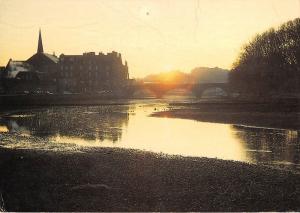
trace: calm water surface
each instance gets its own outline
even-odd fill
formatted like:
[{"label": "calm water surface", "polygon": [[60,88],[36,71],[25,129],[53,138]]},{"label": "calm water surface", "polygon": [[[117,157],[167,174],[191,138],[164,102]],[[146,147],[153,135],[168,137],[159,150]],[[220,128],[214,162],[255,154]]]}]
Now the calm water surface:
[{"label": "calm water surface", "polygon": [[251,127],[223,124],[211,123],[180,119],[151,117],[153,112],[169,109],[165,103],[147,103],[141,104],[133,103],[124,105],[110,105],[83,107],[58,107],[6,112],[0,116],[0,146],[13,149],[35,149],[65,151],[73,151],[88,147],[113,147],[130,148],[176,155],[207,157],[269,165],[287,168],[300,171],[300,131]]}]

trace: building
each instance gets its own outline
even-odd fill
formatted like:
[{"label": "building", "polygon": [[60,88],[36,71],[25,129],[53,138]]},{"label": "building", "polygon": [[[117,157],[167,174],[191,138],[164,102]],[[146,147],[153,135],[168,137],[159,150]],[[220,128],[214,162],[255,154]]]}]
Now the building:
[{"label": "building", "polygon": [[5,67],[0,66],[0,94],[3,93],[4,93],[3,82],[3,76],[5,69]]},{"label": "building", "polygon": [[24,61],[17,61],[10,59],[6,67],[5,68],[3,75],[3,86],[6,91],[13,93],[17,93],[25,91],[34,91],[39,83],[37,74],[34,72],[34,68],[31,65]]},{"label": "building", "polygon": [[120,91],[127,85],[129,77],[128,70],[128,66],[126,60],[124,65],[122,61],[121,53],[113,52],[107,54],[99,53],[98,55],[93,52],[89,52],[82,55],[60,55],[58,65],[58,87],[60,92],[66,92],[77,93],[88,92],[93,93],[98,92],[102,92],[110,90],[115,92]]},{"label": "building", "polygon": [[39,72],[39,76],[42,78],[41,80],[47,79],[55,82],[56,80],[57,62],[58,64],[59,59],[53,54],[44,53],[42,40],[41,31],[39,31],[39,35],[37,52],[26,61],[28,63],[33,66],[36,72]]},{"label": "building", "polygon": [[113,51],[113,52],[107,54],[99,53],[98,55],[93,52],[85,53],[82,55],[67,55],[61,54],[59,58],[55,56],[44,52],[42,40],[41,31],[39,32],[37,52],[35,54],[25,61],[19,61],[10,59],[3,73],[3,86],[6,92],[9,93],[35,92],[36,91],[57,93],[56,92],[64,93],[68,92],[73,93],[100,93],[108,91],[112,91],[117,93],[124,90],[128,83],[129,78],[127,61],[123,65],[121,54]]},{"label": "building", "polygon": [[39,31],[38,48],[37,53],[32,56],[26,61],[22,61],[14,60],[10,59],[8,63],[3,72],[2,80],[5,91],[11,93],[21,93],[26,91],[33,92],[38,90],[43,91],[48,91],[55,92],[57,89],[56,79],[56,75],[58,59],[55,55],[44,53],[42,40],[41,31]]}]

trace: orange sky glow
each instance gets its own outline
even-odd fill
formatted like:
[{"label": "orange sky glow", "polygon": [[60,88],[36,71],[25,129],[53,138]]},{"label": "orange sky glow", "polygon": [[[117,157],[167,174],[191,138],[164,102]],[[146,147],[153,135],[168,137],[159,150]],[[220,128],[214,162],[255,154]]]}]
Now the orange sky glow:
[{"label": "orange sky glow", "polygon": [[114,50],[121,53],[123,58],[128,60],[130,77],[142,77],[149,74],[172,70],[181,70],[187,72],[198,66],[230,68],[238,54],[243,44],[250,40],[254,35],[272,27],[276,27],[285,22],[300,16],[300,0],[294,0],[162,0],[50,0],[0,0],[0,65],[5,66],[9,59],[24,60],[36,52],[39,26],[41,27],[45,52],[60,54],[80,54],[91,51],[107,53]]}]

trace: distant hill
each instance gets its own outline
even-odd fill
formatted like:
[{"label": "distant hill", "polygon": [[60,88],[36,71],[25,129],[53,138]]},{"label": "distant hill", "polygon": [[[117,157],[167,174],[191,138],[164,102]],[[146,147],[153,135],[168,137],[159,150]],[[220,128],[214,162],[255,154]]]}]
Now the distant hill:
[{"label": "distant hill", "polygon": [[170,71],[168,72],[164,72],[157,74],[153,74],[146,76],[143,80],[146,82],[172,82],[181,83],[185,83],[189,82],[189,74],[179,71]]},{"label": "distant hill", "polygon": [[192,70],[190,74],[191,78],[191,79],[195,80],[192,82],[197,83],[195,82],[212,83],[224,83],[228,82],[228,78],[229,70],[224,69],[216,67],[215,68],[201,67],[197,67]]},{"label": "distant hill", "polygon": [[175,71],[165,72],[157,74],[153,74],[146,76],[143,80],[146,82],[163,82],[182,83],[197,83],[201,82],[206,83],[224,83],[228,81],[228,75],[229,71],[227,70],[216,67],[214,68],[202,67],[198,67],[193,69],[190,73],[185,73],[177,70]]}]

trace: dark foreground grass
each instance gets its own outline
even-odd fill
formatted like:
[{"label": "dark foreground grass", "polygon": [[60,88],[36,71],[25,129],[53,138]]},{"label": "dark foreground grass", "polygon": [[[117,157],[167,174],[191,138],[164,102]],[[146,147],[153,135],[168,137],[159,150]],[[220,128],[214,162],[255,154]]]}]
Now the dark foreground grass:
[{"label": "dark foreground grass", "polygon": [[118,149],[103,148],[94,150],[86,150],[82,153],[69,153],[0,149],[0,188],[6,210],[11,211],[293,211],[300,211],[300,175],[295,173],[242,163],[203,158],[197,158],[171,157],[138,151]]}]

